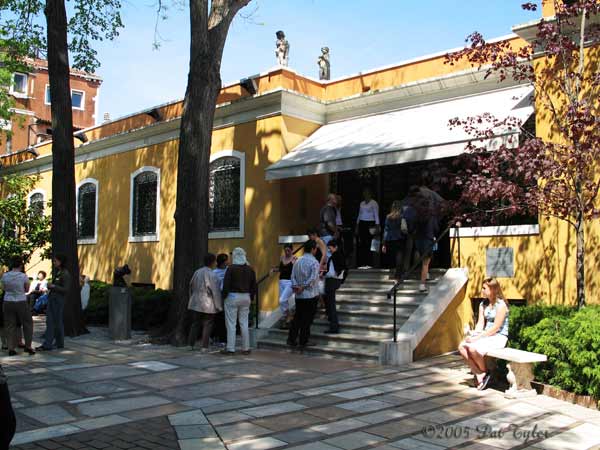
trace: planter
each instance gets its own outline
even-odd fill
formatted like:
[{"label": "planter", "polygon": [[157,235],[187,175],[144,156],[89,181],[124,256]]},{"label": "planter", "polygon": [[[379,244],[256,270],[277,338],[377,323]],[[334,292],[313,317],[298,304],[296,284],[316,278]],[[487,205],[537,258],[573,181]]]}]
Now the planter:
[{"label": "planter", "polygon": [[546,395],[550,397],[591,409],[595,410],[599,410],[599,401],[590,396],[579,395],[563,390],[559,388],[534,381],[531,383],[533,388],[540,394]]}]

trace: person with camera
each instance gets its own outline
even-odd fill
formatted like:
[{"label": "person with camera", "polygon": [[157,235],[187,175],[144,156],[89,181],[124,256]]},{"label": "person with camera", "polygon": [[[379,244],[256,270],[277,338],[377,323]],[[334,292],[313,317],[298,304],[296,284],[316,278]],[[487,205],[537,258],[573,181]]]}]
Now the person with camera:
[{"label": "person with camera", "polygon": [[67,259],[65,255],[60,254],[56,254],[53,259],[54,274],[52,282],[48,284],[49,293],[46,320],[46,330],[44,334],[44,341],[42,345],[35,350],[46,351],[54,350],[55,344],[58,349],[64,348],[64,323],[63,319],[65,302],[68,293],[71,286],[72,277],[66,266]]},{"label": "person with camera", "polygon": [[26,295],[30,286],[30,280],[24,272],[24,266],[23,261],[20,257],[16,257],[11,260],[10,265],[11,270],[3,274],[0,280],[0,284],[4,290],[3,313],[8,343],[8,355],[13,356],[18,355],[16,351],[18,346],[22,329],[22,335],[25,341],[24,348],[26,353],[33,356],[36,352],[31,348],[33,333],[33,322]]}]

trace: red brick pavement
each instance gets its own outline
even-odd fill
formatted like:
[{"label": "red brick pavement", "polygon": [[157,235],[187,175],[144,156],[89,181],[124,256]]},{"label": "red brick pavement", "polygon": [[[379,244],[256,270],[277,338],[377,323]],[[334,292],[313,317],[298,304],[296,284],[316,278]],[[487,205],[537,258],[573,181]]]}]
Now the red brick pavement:
[{"label": "red brick pavement", "polygon": [[96,430],[87,431],[67,436],[10,447],[11,450],[69,450],[73,449],[86,450],[180,450],[176,434],[167,417],[158,417],[104,428]]}]

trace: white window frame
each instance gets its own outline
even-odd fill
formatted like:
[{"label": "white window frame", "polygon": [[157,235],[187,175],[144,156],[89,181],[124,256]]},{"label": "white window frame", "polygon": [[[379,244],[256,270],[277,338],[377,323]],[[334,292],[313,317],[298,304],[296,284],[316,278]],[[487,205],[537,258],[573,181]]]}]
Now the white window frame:
[{"label": "white window frame", "polygon": [[31,205],[30,206],[31,201],[31,197],[36,194],[40,194],[42,195],[44,207],[43,208],[43,214],[45,217],[46,213],[46,209],[47,203],[46,198],[46,192],[42,189],[35,189],[28,194],[27,199],[27,208],[29,209]]},{"label": "white window frame", "polygon": [[245,164],[245,153],[234,150],[224,150],[211,155],[210,158],[209,164],[219,159],[226,157],[230,157],[237,158],[240,163],[240,189],[239,196],[240,194],[239,230],[209,232],[209,239],[244,238],[245,224],[245,192],[246,188],[245,179],[245,173],[246,169]]},{"label": "white window frame", "polygon": [[[12,77],[11,84],[9,89],[9,93],[15,97],[22,98],[26,98],[28,97],[29,85],[29,77],[27,73],[19,72],[14,72]],[[14,90],[14,86],[15,84],[14,79],[16,75],[21,75],[25,77],[25,92],[19,92]]]},{"label": "white window frame", "polygon": [[[160,239],[160,201],[161,183],[160,168],[149,166],[142,166],[130,175],[130,197],[129,220],[129,235],[128,242],[134,243],[135,242],[158,242]],[[134,199],[134,180],[136,176],[144,172],[149,172],[153,172],[157,175],[156,212],[156,230],[155,234],[140,236],[134,236],[133,233]]]},{"label": "white window frame", "polygon": [[92,183],[95,187],[95,217],[94,238],[85,238],[79,239],[78,237],[77,243],[81,245],[88,245],[97,244],[98,230],[98,221],[99,199],[99,183],[97,179],[91,178],[86,178],[78,183],[76,187],[76,224],[78,228],[78,223],[79,215],[78,217],[79,200],[79,188],[85,184]]},{"label": "white window frame", "polygon": [[81,107],[74,107],[73,105],[72,109],[84,111],[82,110],[85,110],[85,91],[77,89],[71,89],[71,102],[72,100],[74,91],[75,92],[80,93],[82,94]]},{"label": "white window frame", "polygon": [[50,100],[49,102],[48,99],[50,96],[50,85],[48,84],[45,85],[44,94],[44,104],[48,106],[51,105],[51,97]]}]

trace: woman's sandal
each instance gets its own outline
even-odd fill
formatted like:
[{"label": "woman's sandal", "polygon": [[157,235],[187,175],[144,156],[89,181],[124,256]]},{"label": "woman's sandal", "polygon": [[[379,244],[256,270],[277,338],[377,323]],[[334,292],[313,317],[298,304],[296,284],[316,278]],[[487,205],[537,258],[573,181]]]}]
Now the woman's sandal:
[{"label": "woman's sandal", "polygon": [[491,378],[491,376],[490,374],[486,374],[481,383],[477,386],[477,390],[484,390],[487,386],[488,385]]}]

